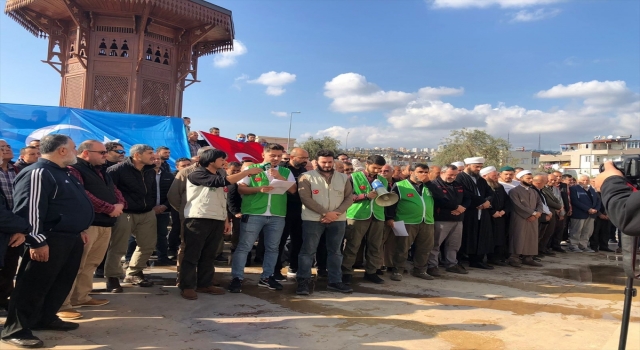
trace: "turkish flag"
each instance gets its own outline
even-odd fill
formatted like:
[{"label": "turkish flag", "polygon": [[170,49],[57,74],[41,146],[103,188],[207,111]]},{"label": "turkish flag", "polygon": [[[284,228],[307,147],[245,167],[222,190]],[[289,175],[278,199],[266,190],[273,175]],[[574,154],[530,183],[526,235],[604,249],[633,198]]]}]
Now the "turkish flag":
[{"label": "turkish flag", "polygon": [[230,162],[234,161],[241,162],[244,160],[250,160],[256,163],[262,163],[263,159],[262,152],[263,154],[263,146],[256,142],[240,142],[211,134],[206,132],[200,131],[199,133],[210,145],[216,149],[224,151],[227,155],[227,161]]}]

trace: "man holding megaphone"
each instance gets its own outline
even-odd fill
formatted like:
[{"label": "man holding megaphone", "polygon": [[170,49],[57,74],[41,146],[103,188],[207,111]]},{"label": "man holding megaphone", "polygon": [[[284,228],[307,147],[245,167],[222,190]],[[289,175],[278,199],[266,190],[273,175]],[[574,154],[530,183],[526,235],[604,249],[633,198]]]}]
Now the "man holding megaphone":
[{"label": "man holding megaphone", "polygon": [[342,273],[343,282],[348,285],[351,281],[355,259],[363,239],[366,235],[366,251],[365,280],[378,284],[385,283],[375,272],[382,267],[382,243],[384,223],[384,207],[380,205],[383,201],[376,201],[379,194],[372,185],[375,180],[386,188],[387,180],[378,173],[386,163],[385,159],[377,154],[368,157],[365,170],[352,173],[351,178],[354,194],[353,203],[347,211],[347,226],[345,234],[346,244],[343,252]]}]

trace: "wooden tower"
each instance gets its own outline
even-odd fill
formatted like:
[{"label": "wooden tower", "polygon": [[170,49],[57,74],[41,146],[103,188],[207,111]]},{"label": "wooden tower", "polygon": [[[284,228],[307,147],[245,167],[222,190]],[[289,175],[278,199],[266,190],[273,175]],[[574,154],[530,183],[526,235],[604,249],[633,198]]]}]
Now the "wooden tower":
[{"label": "wooden tower", "polygon": [[184,90],[197,81],[198,57],[233,50],[234,29],[231,11],[201,0],[7,0],[5,13],[34,35],[45,38],[49,41],[47,59],[42,61],[52,66],[62,77],[60,100],[61,106],[107,111],[181,117]]}]

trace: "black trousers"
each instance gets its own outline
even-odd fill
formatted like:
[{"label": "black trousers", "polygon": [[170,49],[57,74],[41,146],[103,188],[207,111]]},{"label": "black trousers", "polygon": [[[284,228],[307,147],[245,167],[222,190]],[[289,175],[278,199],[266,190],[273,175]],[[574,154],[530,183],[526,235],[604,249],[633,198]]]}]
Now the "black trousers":
[{"label": "black trousers", "polygon": [[603,220],[598,217],[595,219],[594,230],[592,235],[589,240],[591,249],[601,249],[608,248],[608,242],[611,235],[615,236],[615,232],[616,228],[609,220]]},{"label": "black trousers", "polygon": [[184,219],[184,233],[185,247],[184,256],[180,266],[179,284],[182,290],[188,289],[205,288],[213,285],[213,277],[215,272],[215,268],[214,264],[218,248],[223,239],[224,227],[225,220],[191,218]]},{"label": "black trousers", "polygon": [[170,209],[171,221],[171,229],[168,236],[168,251],[170,251],[177,254],[181,241],[180,237],[181,225],[179,212],[172,208]]},{"label": "black trousers", "polygon": [[9,305],[8,316],[1,335],[2,338],[21,337],[32,336],[31,328],[47,325],[58,319],[56,315],[71,290],[78,271],[82,257],[84,245],[79,235],[73,235],[52,233],[46,238],[49,249],[49,258],[47,262],[40,262],[31,260],[29,250],[24,252],[16,280],[16,285],[11,297]]},{"label": "black trousers", "polygon": [[553,235],[555,230],[556,220],[556,214],[554,213],[549,221],[545,223],[539,223],[539,238],[538,251],[541,252],[546,250],[549,243]]},{"label": "black trousers", "polygon": [[8,247],[4,259],[4,266],[0,270],[0,308],[8,310],[9,298],[14,289],[14,279],[19,263],[19,259],[24,250],[24,245],[20,245],[19,247]]},{"label": "black trousers", "polygon": [[563,238],[566,222],[568,221],[566,215],[563,221],[559,220],[559,214],[554,214],[555,221],[554,230],[550,242],[548,246],[555,249],[562,249],[561,242]]},{"label": "black trousers", "polygon": [[278,258],[276,262],[275,269],[277,271],[281,270],[283,265],[283,255],[288,238],[290,240],[289,253],[289,260],[290,268],[294,270],[298,268],[298,258],[302,245],[302,225],[301,212],[288,209],[285,219],[285,224],[279,245]]}]

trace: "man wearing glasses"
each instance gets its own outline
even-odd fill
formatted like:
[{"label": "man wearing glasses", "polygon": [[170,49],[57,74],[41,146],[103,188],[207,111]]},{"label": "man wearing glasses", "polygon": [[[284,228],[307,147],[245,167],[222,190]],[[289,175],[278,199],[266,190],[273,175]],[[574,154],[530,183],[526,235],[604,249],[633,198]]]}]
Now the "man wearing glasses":
[{"label": "man wearing glasses", "polygon": [[107,168],[123,161],[125,156],[125,151],[123,145],[119,143],[115,142],[106,142],[105,146],[107,154],[106,155],[106,159],[104,167]]}]

